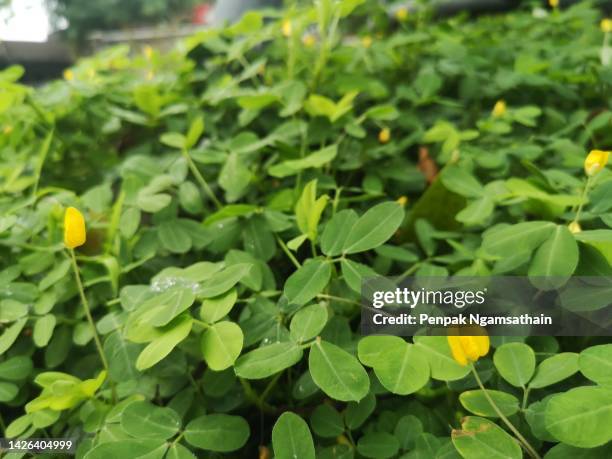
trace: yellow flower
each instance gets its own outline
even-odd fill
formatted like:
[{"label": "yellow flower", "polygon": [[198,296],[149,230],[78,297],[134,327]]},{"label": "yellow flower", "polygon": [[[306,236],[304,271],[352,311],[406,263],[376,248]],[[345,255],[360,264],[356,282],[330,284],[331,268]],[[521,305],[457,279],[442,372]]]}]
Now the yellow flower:
[{"label": "yellow flower", "polygon": [[3,129],[3,133],[6,135],[10,134],[13,130],[13,126],[11,125],[5,125]]},{"label": "yellow flower", "polygon": [[449,336],[447,337],[453,358],[461,365],[464,366],[471,362],[476,362],[480,357],[484,356],[488,353],[490,345],[489,337],[485,334],[480,336]]},{"label": "yellow flower", "polygon": [[492,116],[495,117],[501,117],[505,114],[507,110],[507,106],[505,101],[503,100],[498,100],[495,104],[492,111]]},{"label": "yellow flower", "polygon": [[397,20],[401,22],[405,21],[408,17],[409,12],[408,11],[407,9],[402,7],[397,10],[395,14]]},{"label": "yellow flower", "polygon": [[612,19],[606,18],[601,21],[600,26],[601,30],[605,33],[607,33],[612,32]]},{"label": "yellow flower", "polygon": [[408,198],[405,196],[400,196],[397,200],[397,201],[403,208],[408,202]]},{"label": "yellow flower", "polygon": [[153,53],[153,49],[151,46],[147,45],[143,47],[143,53],[146,59],[149,60],[152,58]]},{"label": "yellow flower", "polygon": [[287,20],[284,20],[282,24],[282,34],[286,37],[290,37],[292,33],[292,26],[291,21]]},{"label": "yellow flower", "polygon": [[582,229],[579,223],[575,221],[572,221],[568,226],[569,231],[574,234],[579,233],[583,230]]},{"label": "yellow flower", "polygon": [[559,0],[548,0],[549,6],[552,8],[557,8],[559,4]]},{"label": "yellow flower", "polygon": [[610,153],[609,151],[596,150],[592,150],[587,156],[584,163],[584,167],[586,175],[590,177],[595,175],[599,173],[605,167],[608,162],[609,157]]},{"label": "yellow flower", "polygon": [[371,44],[372,46],[372,40],[371,36],[367,35],[361,39],[361,41],[362,45],[366,48],[370,48]]},{"label": "yellow flower", "polygon": [[71,69],[67,69],[63,72],[63,76],[66,81],[73,81],[74,79],[74,73]]},{"label": "yellow flower", "polygon": [[309,33],[307,34],[305,34],[302,39],[302,43],[307,47],[312,47],[316,43],[316,39],[314,35]]},{"label": "yellow flower", "polygon": [[84,244],[86,240],[86,231],[84,218],[81,212],[77,209],[73,207],[67,207],[64,218],[64,242],[67,248],[73,249]]},{"label": "yellow flower", "polygon": [[388,142],[390,142],[389,141],[391,137],[391,133],[389,128],[385,127],[379,132],[378,139],[380,143],[384,144]]}]

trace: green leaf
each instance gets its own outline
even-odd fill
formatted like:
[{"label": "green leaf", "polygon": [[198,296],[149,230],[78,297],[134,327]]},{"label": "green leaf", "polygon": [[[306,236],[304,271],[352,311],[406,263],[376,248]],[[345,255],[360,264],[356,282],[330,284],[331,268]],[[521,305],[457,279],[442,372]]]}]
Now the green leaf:
[{"label": "green leaf", "polygon": [[135,366],[135,362],[141,349],[141,346],[130,342],[124,339],[119,331],[112,333],[105,339],[103,349],[109,364],[109,378],[117,382],[120,382],[132,379],[138,379],[139,375]]},{"label": "green leaf", "polygon": [[27,322],[27,318],[23,318],[18,320],[12,324],[7,328],[5,328],[3,332],[0,336],[0,355],[4,354],[12,345],[18,337]]},{"label": "green leaf", "polygon": [[357,293],[361,294],[362,288],[363,278],[373,277],[377,277],[378,275],[373,269],[366,265],[361,264],[348,259],[342,259],[340,264],[342,275],[344,280],[351,289]]},{"label": "green leaf", "polygon": [[517,387],[525,387],[534,374],[536,361],[534,352],[528,345],[521,343],[507,343],[498,348],[495,353],[493,359],[496,368],[502,377],[511,384]]},{"label": "green leaf", "polygon": [[186,147],[187,140],[184,135],[179,133],[173,132],[168,132],[170,133],[165,133],[160,136],[160,142],[168,146],[181,150],[188,147]]},{"label": "green leaf", "polygon": [[449,166],[451,167],[446,167],[440,175],[440,179],[446,188],[451,191],[465,197],[479,198],[483,196],[484,192],[484,189],[477,179],[471,174],[463,168],[456,166]]},{"label": "green leaf", "polygon": [[531,222],[526,222],[513,225],[499,226],[485,232],[483,236],[482,248],[490,255],[504,256],[509,256],[516,253],[517,248],[530,252],[542,244],[550,235],[555,227],[554,223],[542,221],[535,221]]},{"label": "green leaf", "polygon": [[351,430],[355,430],[361,426],[373,413],[376,407],[376,397],[371,391],[363,399],[358,402],[349,402],[345,411],[344,414],[346,426]]},{"label": "green leaf", "polygon": [[592,346],[582,351],[579,356],[578,363],[580,372],[589,379],[600,385],[607,386],[612,386],[612,344],[603,344],[596,346]]},{"label": "green leaf", "polygon": [[309,369],[313,380],[321,390],[334,399],[342,401],[359,401],[367,395],[370,386],[367,374],[356,358],[336,345],[323,341],[318,341],[310,348],[309,361]]},{"label": "green leaf", "polygon": [[561,394],[554,395],[550,400],[546,408],[545,417],[546,428],[553,436],[563,443],[582,448],[591,448],[605,444],[612,439],[612,396],[612,389],[601,387],[588,386],[575,388]]},{"label": "green leaf", "polygon": [[223,414],[211,414],[209,415],[201,416],[191,421],[186,427],[184,433],[185,440],[190,444],[201,449],[218,452],[229,452],[237,450],[243,447],[249,437],[250,433],[249,425],[242,417]]},{"label": "green leaf", "polygon": [[187,230],[176,220],[170,220],[164,222],[158,226],[158,236],[162,246],[171,252],[180,254],[188,252],[192,246],[192,240]]},{"label": "green leaf", "polygon": [[290,338],[298,343],[302,343],[318,335],[324,327],[328,319],[327,309],[323,306],[319,304],[314,304],[299,310],[293,317],[290,324]]},{"label": "green leaf", "polygon": [[7,402],[13,400],[17,395],[19,391],[19,387],[16,384],[8,382],[0,381],[0,402]]},{"label": "green leaf", "polygon": [[0,363],[0,379],[15,381],[22,380],[30,374],[33,368],[32,360],[26,356],[14,356]]},{"label": "green leaf", "polygon": [[302,158],[293,160],[287,160],[275,165],[271,166],[268,171],[271,176],[280,178],[294,175],[305,169],[314,168],[319,168],[332,161],[337,156],[337,145],[335,144],[321,149]]},{"label": "green leaf", "polygon": [[422,355],[416,346],[403,342],[402,345],[391,348],[387,348],[385,352],[381,354],[380,358],[373,366],[375,374],[386,389],[395,394],[401,395],[405,395],[413,393],[425,386],[429,380],[429,365],[426,357]]},{"label": "green leaf", "polygon": [[0,302],[0,323],[7,323],[12,322],[18,319],[27,315],[28,311],[28,306],[18,301],[11,299],[5,299]]},{"label": "green leaf", "polygon": [[378,459],[384,459],[392,457],[399,451],[399,443],[395,436],[386,432],[370,432],[372,433],[367,433],[360,438],[357,445],[357,450],[359,454],[367,458]]},{"label": "green leaf", "polygon": [[221,371],[232,366],[235,361],[239,356],[242,349],[244,337],[242,331],[238,325],[229,321],[223,321],[215,324],[206,329],[202,335],[201,346],[203,357],[210,369],[217,371]]},{"label": "green leaf", "polygon": [[521,448],[516,440],[501,428],[492,422],[483,418],[469,416],[462,419],[461,428],[453,430],[451,436],[453,444],[459,453],[466,459],[521,459],[523,456]]},{"label": "green leaf", "polygon": [[178,317],[161,329],[163,333],[147,345],[139,355],[136,364],[136,368],[141,371],[151,367],[168,355],[179,343],[185,339],[191,330],[193,321],[191,317],[186,315]]},{"label": "green leaf", "polygon": [[357,351],[358,349],[358,357],[362,364],[370,367],[374,367],[384,358],[384,354],[389,350],[394,349],[403,349],[403,347],[406,343],[403,338],[397,336],[387,335],[370,335],[359,340]]},{"label": "green leaf", "polygon": [[167,325],[171,321],[180,314],[192,306],[195,300],[195,296],[191,288],[187,287],[174,287],[166,291],[149,299],[141,305],[136,313],[139,317],[140,321],[156,327]]},{"label": "green leaf", "polygon": [[249,379],[261,379],[275,374],[297,363],[302,357],[303,353],[301,348],[295,344],[290,342],[281,342],[262,347],[249,352],[239,357],[235,365],[235,372],[238,377]]},{"label": "green leaf", "polygon": [[326,225],[321,237],[320,243],[322,252],[328,256],[336,256],[341,254],[346,239],[350,229],[354,226],[358,219],[357,213],[351,209],[345,209],[335,214]]},{"label": "green leaf", "polygon": [[[459,400],[464,408],[470,412],[479,416],[490,417],[499,417],[499,416],[486,397],[483,390],[471,390],[460,393]],[[505,416],[510,416],[519,411],[519,402],[517,398],[510,394],[500,391],[487,389],[487,394]]]},{"label": "green leaf", "polygon": [[205,321],[209,323],[214,323],[226,316],[231,311],[237,300],[237,292],[235,288],[233,288],[220,296],[204,299],[200,311],[200,317]]},{"label": "green leaf", "polygon": [[557,288],[565,284],[574,272],[578,264],[579,256],[578,245],[573,235],[565,225],[557,225],[546,241],[538,248],[532,261],[528,272],[531,283],[538,288],[544,290],[549,290]]},{"label": "green leaf", "polygon": [[177,433],[181,424],[180,418],[176,412],[170,408],[166,407],[158,407],[146,401],[136,401],[131,403],[123,410],[120,421],[122,429],[131,436],[139,438],[158,439],[168,439]]},{"label": "green leaf", "polygon": [[414,339],[415,346],[422,352],[428,361],[432,378],[443,381],[452,381],[461,379],[467,375],[470,370],[468,366],[462,366],[456,362],[452,356],[446,337],[442,336],[415,336]]},{"label": "green leaf", "polygon": [[489,196],[484,196],[472,202],[455,216],[457,220],[467,225],[473,225],[484,224],[494,211],[494,202]]},{"label": "green leaf", "polygon": [[38,318],[35,323],[32,337],[34,342],[37,347],[43,347],[47,345],[53,334],[54,329],[57,321],[55,315],[51,314],[48,314]]},{"label": "green leaf", "polygon": [[348,254],[356,253],[366,251],[377,247],[385,243],[395,232],[401,224],[404,218],[404,211],[401,205],[395,202],[386,202],[377,205],[371,208],[363,215],[358,220],[350,230],[343,245],[343,253]]},{"label": "green leaf", "polygon": [[540,363],[537,368],[534,376],[528,387],[536,389],[546,387],[568,378],[579,371],[579,357],[577,353],[566,352],[551,356]]},{"label": "green leaf", "polygon": [[299,416],[290,412],[285,412],[279,417],[272,430],[272,442],[274,453],[274,457],[278,459],[294,459],[299,457],[301,459],[315,459],[315,449],[311,433],[305,421]]},{"label": "green leaf", "polygon": [[324,438],[334,438],[340,435],[344,432],[344,423],[341,415],[334,407],[324,403],[317,406],[311,414],[310,423],[315,434]]},{"label": "green leaf", "polygon": [[203,283],[201,287],[197,292],[197,296],[201,298],[213,298],[225,293],[235,286],[242,279],[249,274],[253,266],[251,263],[237,263],[231,265],[220,271],[215,273],[212,277]]},{"label": "green leaf", "polygon": [[318,233],[318,225],[323,211],[327,204],[329,198],[326,194],[316,199],[317,189],[317,180],[313,180],[307,183],[295,207],[295,211],[298,227],[303,234],[307,235],[311,241],[315,241]]},{"label": "green leaf", "polygon": [[317,296],[327,285],[331,277],[331,268],[330,263],[325,260],[317,259],[309,259],[304,265],[297,270],[287,279],[284,289],[284,293],[288,301],[293,304],[302,305],[308,302]]},{"label": "green leaf", "polygon": [[197,142],[203,133],[204,131],[204,120],[202,116],[198,116],[200,117],[195,118],[191,123],[185,139],[184,148],[188,149],[192,148]]},{"label": "green leaf", "polygon": [[[152,457],[162,457],[167,446],[165,441],[150,439],[147,440],[126,438],[119,441],[110,441],[96,445],[84,455],[84,459],[97,459],[120,458],[143,458],[149,455]],[[155,454],[160,450],[159,454]]]}]

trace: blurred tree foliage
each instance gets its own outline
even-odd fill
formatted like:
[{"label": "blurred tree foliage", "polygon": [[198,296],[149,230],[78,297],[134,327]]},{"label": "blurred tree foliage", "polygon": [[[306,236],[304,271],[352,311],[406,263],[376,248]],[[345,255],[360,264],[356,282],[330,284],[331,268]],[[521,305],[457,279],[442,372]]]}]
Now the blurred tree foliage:
[{"label": "blurred tree foliage", "polygon": [[96,30],[118,29],[126,27],[152,24],[171,20],[188,13],[193,6],[203,1],[199,0],[62,0],[46,0],[55,26],[61,25],[65,19],[68,23],[66,34],[70,40],[80,41],[90,32]]}]

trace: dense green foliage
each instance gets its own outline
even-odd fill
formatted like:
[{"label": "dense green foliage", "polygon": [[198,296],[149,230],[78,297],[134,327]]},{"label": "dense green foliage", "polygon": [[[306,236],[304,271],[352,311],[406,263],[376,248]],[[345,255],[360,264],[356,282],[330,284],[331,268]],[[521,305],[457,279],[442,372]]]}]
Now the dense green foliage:
[{"label": "dense green foliage", "polygon": [[[204,32],[181,43],[173,53],[132,55],[122,46],[81,61],[60,80],[34,90],[19,84],[20,68],[0,72],[0,426],[5,437],[78,437],[78,458],[276,457],[281,458],[520,458],[524,452],[484,395],[489,395],[535,449],[548,459],[612,457],[612,345],[607,338],[491,338],[493,349],[475,365],[488,391],[484,394],[467,368],[453,360],[445,337],[360,337],[360,279],[374,272],[391,275],[512,274],[533,276],[612,275],[612,173],[606,168],[586,183],[583,163],[589,149],[612,147],[612,67],[598,12],[583,4],[564,11],[517,12],[502,16],[431,21],[425,13],[390,22],[376,2],[320,0],[315,7],[285,11],[270,19],[253,12],[228,29]],[[101,344],[104,359],[99,355],[63,242],[62,217],[67,206],[80,208],[88,225],[87,243],[75,253]]]}]

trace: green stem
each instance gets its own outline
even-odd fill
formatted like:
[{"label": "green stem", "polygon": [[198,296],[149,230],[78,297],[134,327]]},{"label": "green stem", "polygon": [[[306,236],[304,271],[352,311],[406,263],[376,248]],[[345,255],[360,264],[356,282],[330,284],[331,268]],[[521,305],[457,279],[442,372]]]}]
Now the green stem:
[{"label": "green stem", "polygon": [[85,294],[78,267],[74,250],[72,247],[69,251],[71,258],[72,265],[75,277],[81,300],[86,316],[92,331],[94,340],[101,360],[105,370],[108,370],[108,365],[96,327],[92,317],[88,301]]},{"label": "green stem", "polygon": [[487,390],[484,386],[475,368],[473,363],[471,363],[470,367],[473,374],[486,399],[500,418],[502,420],[523,446],[533,459],[541,459],[539,455],[526,439],[523,436],[518,430],[507,418],[501,411],[490,396]]},{"label": "green stem", "polygon": [[263,401],[253,389],[250,384],[247,380],[243,378],[238,378],[241,384],[245,393],[246,398],[259,408],[263,412],[270,414],[275,414],[276,412],[275,408]]},{"label": "green stem", "polygon": [[299,262],[294,256],[281,238],[277,235],[276,234],[276,238],[278,243],[283,251],[291,261],[293,264],[297,269],[301,268],[301,264]]},{"label": "green stem", "polygon": [[524,387],[523,390],[524,391],[523,393],[522,410],[525,410],[527,406],[529,396],[530,388],[528,387]]},{"label": "green stem", "polygon": [[202,188],[204,192],[213,202],[217,209],[221,209],[222,205],[215,195],[210,187],[207,182],[201,174],[188,152],[186,150],[182,150],[183,155],[187,161],[190,169],[192,173]]},{"label": "green stem", "polygon": [[[101,361],[105,370],[108,375],[109,366],[103,351],[103,349],[91,312],[88,301],[85,294],[75,254],[74,249],[70,248],[69,250],[73,269],[82,304],[88,321],[93,334],[94,341]],[[113,403],[116,403],[117,397],[115,383],[110,382]]]},{"label": "green stem", "polygon": [[588,176],[587,181],[583,190],[581,197],[581,201],[578,208],[576,212],[576,215],[572,223],[579,223],[579,222],[584,205],[585,202],[588,195],[588,193],[592,184],[592,176]]}]

